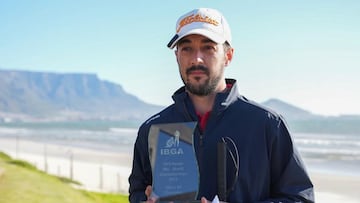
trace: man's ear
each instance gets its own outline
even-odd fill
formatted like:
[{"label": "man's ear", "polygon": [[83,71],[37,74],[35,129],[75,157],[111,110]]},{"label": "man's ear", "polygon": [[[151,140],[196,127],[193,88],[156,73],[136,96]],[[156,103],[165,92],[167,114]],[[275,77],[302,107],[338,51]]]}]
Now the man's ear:
[{"label": "man's ear", "polygon": [[226,51],[225,55],[226,59],[225,60],[225,66],[228,66],[232,60],[233,56],[234,50],[233,48],[230,48]]}]

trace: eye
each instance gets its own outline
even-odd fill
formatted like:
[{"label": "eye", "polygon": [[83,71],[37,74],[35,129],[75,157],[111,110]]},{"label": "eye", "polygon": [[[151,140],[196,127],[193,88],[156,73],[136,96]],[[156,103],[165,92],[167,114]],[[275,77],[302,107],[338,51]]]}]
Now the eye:
[{"label": "eye", "polygon": [[203,48],[204,51],[209,52],[215,52],[216,50],[215,46],[209,45],[205,45]]},{"label": "eye", "polygon": [[188,46],[182,46],[184,47],[180,47],[180,51],[184,52],[188,52],[192,51],[192,47]]},{"label": "eye", "polygon": [[214,49],[213,46],[208,45],[204,47],[206,48],[205,49],[209,50]]}]

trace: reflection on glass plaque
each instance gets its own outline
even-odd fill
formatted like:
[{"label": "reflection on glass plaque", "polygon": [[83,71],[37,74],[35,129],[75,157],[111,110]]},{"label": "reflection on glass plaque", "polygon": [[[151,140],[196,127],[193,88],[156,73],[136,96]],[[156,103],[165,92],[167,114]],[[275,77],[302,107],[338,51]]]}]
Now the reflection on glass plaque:
[{"label": "reflection on glass plaque", "polygon": [[157,197],[162,201],[190,201],[195,200],[199,184],[199,179],[198,168],[195,153],[193,146],[193,132],[197,122],[187,122],[185,123],[176,123],[152,125],[149,134],[149,153],[153,176],[153,195]]}]

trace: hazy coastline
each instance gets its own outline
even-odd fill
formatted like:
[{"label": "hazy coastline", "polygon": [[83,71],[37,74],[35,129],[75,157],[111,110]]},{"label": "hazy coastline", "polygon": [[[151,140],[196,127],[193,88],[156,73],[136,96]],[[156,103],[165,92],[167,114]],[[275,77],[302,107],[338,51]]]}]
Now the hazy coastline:
[{"label": "hazy coastline", "polygon": [[[132,146],[127,151],[115,151],[92,148],[77,147],[60,144],[47,143],[22,139],[18,140],[11,138],[0,137],[0,149],[14,158],[25,160],[33,164],[41,170],[45,170],[51,174],[67,177],[72,177],[83,184],[82,188],[90,190],[108,192],[119,192],[125,194],[128,192],[128,183],[127,179],[130,173],[131,169],[132,152],[128,152]],[[357,170],[350,173],[334,170],[328,170],[328,163],[324,163],[324,160],[318,159],[305,158],[304,160],[315,187],[317,202],[325,202],[329,203],[334,202],[342,202],[355,203],[360,197],[357,188],[360,188],[360,176]],[[356,163],[353,167],[357,167]]]},{"label": "hazy coastline", "polygon": [[[72,178],[82,183],[82,188],[95,191],[128,193],[128,177],[131,171],[133,148],[137,133],[137,127],[116,122],[97,122],[35,123],[16,123],[0,126],[0,150],[17,159],[23,159],[33,164],[40,169],[52,174]],[[360,186],[360,137],[356,134],[339,134],[313,133],[293,133],[294,142],[302,156],[306,166],[313,181],[316,193],[316,202],[345,202],[349,203],[356,202],[360,198],[357,190]]]}]

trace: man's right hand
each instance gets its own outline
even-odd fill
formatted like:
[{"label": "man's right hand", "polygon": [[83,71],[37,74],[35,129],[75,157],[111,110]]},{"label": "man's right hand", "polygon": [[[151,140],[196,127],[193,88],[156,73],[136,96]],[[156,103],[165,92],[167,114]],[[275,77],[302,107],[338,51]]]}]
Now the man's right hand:
[{"label": "man's right hand", "polygon": [[204,197],[201,198],[201,203],[212,203],[209,201]]},{"label": "man's right hand", "polygon": [[[145,193],[147,197],[147,201],[145,202],[150,203],[155,203],[157,199],[155,196],[152,196],[152,186],[150,185],[146,187]],[[204,197],[201,198],[201,203],[210,203],[212,202],[208,200]],[[219,203],[225,203],[223,202],[219,201],[221,202]]]},{"label": "man's right hand", "polygon": [[149,184],[146,188],[145,193],[147,197],[147,201],[145,202],[150,203],[155,203],[157,199],[155,196],[152,196],[152,186],[150,185]]}]

